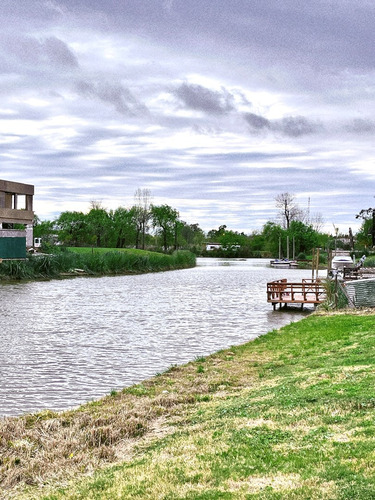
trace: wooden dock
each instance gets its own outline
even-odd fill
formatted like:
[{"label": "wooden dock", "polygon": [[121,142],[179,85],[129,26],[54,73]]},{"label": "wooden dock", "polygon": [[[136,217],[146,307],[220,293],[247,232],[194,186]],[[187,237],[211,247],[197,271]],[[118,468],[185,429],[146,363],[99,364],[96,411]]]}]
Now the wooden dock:
[{"label": "wooden dock", "polygon": [[352,268],[344,267],[343,270],[343,277],[344,281],[357,280],[366,279],[370,279],[375,278],[375,268],[356,267]]},{"label": "wooden dock", "polygon": [[293,304],[300,304],[302,309],[305,304],[313,304],[315,307],[326,299],[326,291],[322,280],[304,279],[300,283],[288,282],[287,279],[283,279],[270,282],[267,283],[267,302],[272,303],[274,310],[279,303],[280,309],[283,304],[286,306]]}]

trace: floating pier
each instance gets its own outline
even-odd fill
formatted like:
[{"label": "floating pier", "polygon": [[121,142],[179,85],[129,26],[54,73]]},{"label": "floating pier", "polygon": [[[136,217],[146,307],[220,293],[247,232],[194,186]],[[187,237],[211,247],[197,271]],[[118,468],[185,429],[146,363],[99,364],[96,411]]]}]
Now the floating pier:
[{"label": "floating pier", "polygon": [[323,281],[316,279],[303,279],[302,282],[288,282],[287,279],[283,279],[270,282],[267,283],[267,302],[272,303],[274,310],[277,304],[281,307],[284,303],[285,306],[293,304],[300,304],[302,309],[305,304],[313,304],[315,307],[326,299],[326,292]]}]

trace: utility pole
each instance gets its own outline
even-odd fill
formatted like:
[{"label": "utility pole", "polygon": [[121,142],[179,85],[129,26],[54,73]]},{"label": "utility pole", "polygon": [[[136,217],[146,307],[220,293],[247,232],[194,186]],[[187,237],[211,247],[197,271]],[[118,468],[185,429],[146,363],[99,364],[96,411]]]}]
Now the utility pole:
[{"label": "utility pole", "polygon": [[310,224],[310,197],[308,197],[308,201],[307,216],[307,224]]},{"label": "utility pole", "polygon": [[340,229],[334,226],[335,230],[335,256],[337,253],[337,239],[339,230]]}]

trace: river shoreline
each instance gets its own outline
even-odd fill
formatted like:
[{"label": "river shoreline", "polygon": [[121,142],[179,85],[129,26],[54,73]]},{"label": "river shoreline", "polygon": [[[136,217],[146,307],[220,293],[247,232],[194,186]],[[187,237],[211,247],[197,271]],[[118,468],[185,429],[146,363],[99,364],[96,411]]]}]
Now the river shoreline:
[{"label": "river shoreline", "polygon": [[196,256],[189,251],[177,251],[172,254],[165,254],[140,250],[128,249],[100,249],[100,251],[92,249],[75,249],[61,249],[52,254],[37,254],[28,256],[26,260],[5,260],[0,263],[0,283],[6,282],[40,280],[51,279],[61,279],[82,276],[107,276],[140,274],[188,268],[196,265]]},{"label": "river shoreline", "polygon": [[[374,311],[326,315],[315,313],[304,319],[242,345],[230,348],[171,369],[140,384],[112,393],[104,398],[64,413],[46,412],[1,420],[1,484],[4,498],[91,498],[99,493],[97,489],[100,483],[100,498],[133,498],[136,490],[139,498],[180,497],[183,491],[193,497],[204,491],[230,493],[232,498],[242,498],[244,494],[262,495],[267,490],[270,499],[282,494],[282,498],[370,498],[375,486],[370,457],[375,411],[371,389],[374,382],[373,350],[375,346]],[[355,467],[355,476],[351,472],[351,464],[343,465],[346,456]]]}]

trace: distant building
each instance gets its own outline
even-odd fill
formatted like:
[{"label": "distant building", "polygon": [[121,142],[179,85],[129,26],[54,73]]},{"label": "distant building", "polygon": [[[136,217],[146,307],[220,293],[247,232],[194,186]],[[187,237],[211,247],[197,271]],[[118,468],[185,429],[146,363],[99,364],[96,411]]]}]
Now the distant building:
[{"label": "distant building", "polygon": [[219,243],[206,243],[206,251],[213,251],[218,250],[222,248],[222,245]]},{"label": "distant building", "polygon": [[[0,180],[0,259],[14,259],[26,257],[26,249],[33,246],[33,221],[34,217],[33,206],[34,186],[32,185],[15,182]],[[24,225],[26,229],[18,229],[17,224]]]}]

